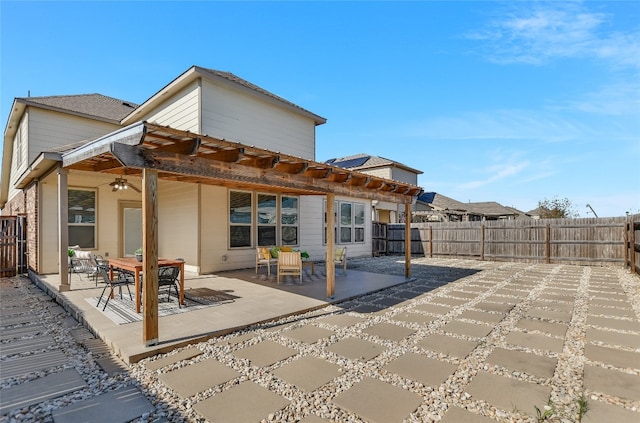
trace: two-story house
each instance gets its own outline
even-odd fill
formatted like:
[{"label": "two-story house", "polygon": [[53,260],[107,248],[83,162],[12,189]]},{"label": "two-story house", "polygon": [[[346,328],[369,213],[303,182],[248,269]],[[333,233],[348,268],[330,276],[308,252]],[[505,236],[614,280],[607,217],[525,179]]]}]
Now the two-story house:
[{"label": "two-story house", "polygon": [[107,257],[132,255],[143,244],[145,215],[157,225],[156,250],[159,256],[184,258],[187,271],[206,273],[254,266],[256,246],[287,245],[307,251],[314,259],[323,259],[334,240],[327,238],[327,225],[334,225],[335,243],[348,246],[350,256],[371,255],[371,203],[411,204],[423,190],[410,181],[404,182],[315,161],[316,128],[327,120],[232,74],[193,66],[139,105],[96,94],[72,96],[16,98],[5,129],[0,194],[2,213],[27,215],[28,259],[30,273],[61,273],[67,245],[76,245]]}]

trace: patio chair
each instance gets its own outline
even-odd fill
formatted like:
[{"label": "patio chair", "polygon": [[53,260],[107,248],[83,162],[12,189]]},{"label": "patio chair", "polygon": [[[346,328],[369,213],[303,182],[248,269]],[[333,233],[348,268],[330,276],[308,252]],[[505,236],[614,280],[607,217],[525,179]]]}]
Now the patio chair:
[{"label": "patio chair", "polygon": [[334,264],[337,266],[341,266],[343,270],[343,275],[346,275],[347,263],[347,247],[344,247],[344,248],[336,250],[334,256]]},{"label": "patio chair", "polygon": [[176,266],[168,266],[159,268],[158,283],[159,290],[158,293],[160,293],[160,288],[167,287],[167,302],[170,302],[171,288],[174,288],[179,307],[180,309],[181,305],[179,299],[180,299],[179,292],[179,278],[180,267]]},{"label": "patio chair", "polygon": [[278,259],[271,256],[270,249],[266,247],[256,247],[256,275],[260,266],[267,266],[267,272],[269,278],[270,276],[271,265],[277,264]]},{"label": "patio chair", "polygon": [[301,284],[302,282],[302,261],[300,252],[280,252],[277,263],[277,282],[279,285],[281,275],[285,275],[298,276]]},{"label": "patio chair", "polygon": [[125,280],[117,280],[119,279],[111,280],[109,277],[108,266],[104,265],[98,265],[98,269],[100,274],[105,282],[105,286],[102,292],[96,305],[98,307],[107,289],[110,288],[110,291],[107,297],[103,307],[103,311],[105,310],[108,303],[110,299],[113,294],[115,288],[119,289],[121,299],[123,298],[122,289],[123,286],[126,286],[131,300],[133,299],[129,286],[132,283]]},{"label": "patio chair", "polygon": [[70,257],[69,276],[70,280],[73,273],[77,274],[80,279],[82,274],[86,274],[88,277],[93,278],[97,287],[98,275],[99,272],[98,267],[98,263],[95,257],[91,252],[87,251],[75,250],[74,256]]}]

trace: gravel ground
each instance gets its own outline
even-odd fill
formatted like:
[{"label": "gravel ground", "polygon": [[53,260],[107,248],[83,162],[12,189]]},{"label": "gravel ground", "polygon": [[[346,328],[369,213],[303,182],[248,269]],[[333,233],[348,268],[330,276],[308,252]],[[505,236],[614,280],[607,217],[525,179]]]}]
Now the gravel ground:
[{"label": "gravel ground", "polygon": [[[589,301],[598,294],[593,284],[603,282],[622,288],[635,313],[631,321],[640,322],[640,278],[621,268],[484,262],[466,260],[418,258],[412,261],[412,282],[308,313],[253,327],[222,337],[144,360],[131,366],[129,372],[110,376],[98,366],[91,352],[77,347],[63,316],[57,308],[42,307],[42,300],[34,300],[27,303],[36,318],[43,322],[65,352],[74,358],[71,363],[89,384],[85,390],[2,417],[1,422],[52,421],[51,410],[123,386],[136,385],[156,407],[156,412],[139,420],[143,422],[204,422],[195,405],[246,381],[251,381],[287,399],[291,404],[267,416],[264,421],[310,421],[365,422],[362,416],[337,406],[333,400],[363,380],[373,378],[419,395],[423,401],[405,420],[413,422],[447,421],[446,412],[452,408],[461,408],[476,416],[502,422],[537,422],[536,416],[518,409],[504,409],[472,396],[466,391],[474,377],[481,372],[533,383],[551,389],[550,407],[539,404],[541,412],[548,411],[545,421],[572,422],[579,420],[579,398],[585,399],[588,404],[607,403],[640,416],[640,399],[631,400],[584,389],[584,364],[593,364],[584,355]],[[516,304],[481,340],[461,334],[448,334],[463,340],[473,340],[479,345],[464,358],[424,349],[418,342],[430,335],[443,333],[443,326],[483,301],[495,301],[506,288],[521,292]],[[523,332],[515,326],[542,296],[551,293],[567,293],[575,298],[561,352],[506,344],[505,339],[510,332]],[[239,377],[183,399],[161,379],[165,374],[210,358],[214,359],[239,373]],[[316,357],[340,367],[340,375],[318,389],[307,393],[275,376],[274,372],[296,360],[301,356]],[[399,357],[412,352],[455,366],[455,370],[440,386],[429,386],[384,370],[387,365]],[[497,348],[504,348],[557,359],[557,364],[551,377],[542,377],[488,363],[486,359]],[[296,350],[296,355],[262,367],[254,366],[236,354],[239,350],[268,341]],[[348,359],[332,351],[331,347],[348,337],[365,340],[383,347],[382,353],[369,360]],[[381,257],[373,259],[350,259],[348,268],[380,273],[404,275],[404,262],[396,257]],[[401,340],[389,340],[367,333],[368,329],[384,322],[413,330],[412,334]],[[287,332],[308,326],[334,331],[331,336],[310,344],[287,337]],[[156,370],[147,370],[153,363],[194,347],[201,351],[201,355],[164,366]],[[337,327],[322,320],[330,314],[345,314],[364,319],[350,326]],[[442,314],[431,314],[415,308],[429,304],[449,304],[449,311]],[[429,323],[422,324],[394,318],[406,312],[433,318]],[[640,378],[640,367],[621,368],[601,363],[594,363],[603,368],[610,368]],[[601,343],[600,346],[616,348],[631,353],[640,353],[640,348]],[[5,380],[0,389],[40,376],[26,375],[25,380]],[[475,293],[474,297],[455,305],[450,305],[462,293]],[[21,287],[32,294],[34,287]]]}]

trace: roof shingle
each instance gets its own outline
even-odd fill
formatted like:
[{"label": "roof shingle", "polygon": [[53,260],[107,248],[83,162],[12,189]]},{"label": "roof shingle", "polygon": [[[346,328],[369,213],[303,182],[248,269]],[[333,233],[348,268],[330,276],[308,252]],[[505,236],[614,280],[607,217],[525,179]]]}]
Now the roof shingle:
[{"label": "roof shingle", "polygon": [[61,111],[70,112],[74,114],[88,116],[102,120],[110,121],[119,123],[125,117],[138,107],[137,104],[95,93],[93,94],[73,95],[30,97],[16,98],[16,100],[27,104]]}]

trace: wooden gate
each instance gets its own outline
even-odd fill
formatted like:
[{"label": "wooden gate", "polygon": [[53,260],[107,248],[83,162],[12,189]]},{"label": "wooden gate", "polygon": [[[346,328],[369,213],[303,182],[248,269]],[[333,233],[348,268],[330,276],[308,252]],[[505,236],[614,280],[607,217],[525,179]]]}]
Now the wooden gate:
[{"label": "wooden gate", "polygon": [[10,277],[27,272],[26,249],[26,218],[23,216],[0,216],[0,226],[1,230],[0,237],[0,277]]}]

